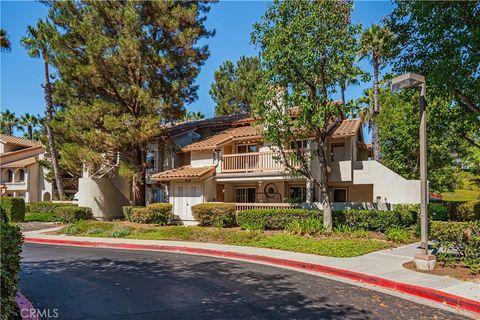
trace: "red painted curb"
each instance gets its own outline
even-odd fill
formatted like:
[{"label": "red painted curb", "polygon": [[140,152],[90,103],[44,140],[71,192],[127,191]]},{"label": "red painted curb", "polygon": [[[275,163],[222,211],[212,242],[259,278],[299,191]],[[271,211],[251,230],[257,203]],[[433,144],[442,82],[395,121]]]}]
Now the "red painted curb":
[{"label": "red painted curb", "polygon": [[17,293],[15,299],[17,305],[20,311],[20,315],[22,319],[23,320],[41,320],[39,319],[37,310],[35,309],[33,305],[22,293],[18,292]]},{"label": "red painted curb", "polygon": [[35,238],[25,237],[24,242],[35,243],[65,245],[120,249],[165,251],[186,253],[228,258],[269,263],[269,264],[321,273],[345,278],[408,294],[437,302],[460,309],[480,314],[480,302],[429,288],[407,284],[356,272],[322,265],[286,259],[265,256],[208,249],[166,245],[152,245],[117,243],[112,243],[72,240]]}]

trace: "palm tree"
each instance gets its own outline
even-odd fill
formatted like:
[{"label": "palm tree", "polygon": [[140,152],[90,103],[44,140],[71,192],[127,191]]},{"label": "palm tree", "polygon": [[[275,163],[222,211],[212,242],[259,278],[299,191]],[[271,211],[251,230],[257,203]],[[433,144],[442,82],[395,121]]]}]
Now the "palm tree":
[{"label": "palm tree", "polygon": [[21,128],[19,126],[19,119],[16,117],[14,112],[10,112],[7,108],[7,110],[3,112],[1,112],[0,116],[1,128],[1,132],[4,134],[13,135],[13,130],[17,128]]},{"label": "palm tree", "polygon": [[46,105],[45,115],[46,115],[45,123],[52,164],[52,168],[54,173],[57,189],[60,199],[64,199],[64,192],[59,168],[58,161],[58,153],[56,149],[53,129],[51,125],[54,115],[53,99],[52,98],[53,90],[50,80],[49,67],[51,52],[50,42],[56,32],[55,28],[47,21],[38,20],[36,28],[30,25],[27,28],[27,36],[22,38],[21,41],[22,46],[26,49],[29,56],[33,58],[37,58],[41,57],[44,61],[44,71],[45,83],[43,86]]},{"label": "palm tree", "polygon": [[360,41],[360,49],[359,51],[360,59],[369,58],[371,63],[373,64],[374,74],[373,91],[374,89],[372,121],[372,150],[374,160],[380,161],[379,133],[378,126],[375,120],[376,117],[380,111],[380,107],[378,103],[379,72],[386,60],[393,57],[395,53],[395,49],[393,44],[394,40],[394,35],[386,28],[375,24],[363,32]]},{"label": "palm tree", "polygon": [[35,127],[39,125],[39,116],[32,115],[28,113],[26,113],[20,117],[20,125],[22,125],[25,129],[26,127],[26,137],[31,140],[33,139],[33,131]]},{"label": "palm tree", "polygon": [[195,112],[189,111],[185,116],[185,121],[200,120],[205,118],[205,116],[201,111]]},{"label": "palm tree", "polygon": [[8,35],[5,29],[0,29],[0,50],[5,51],[11,51],[11,43],[9,39],[8,40]]}]

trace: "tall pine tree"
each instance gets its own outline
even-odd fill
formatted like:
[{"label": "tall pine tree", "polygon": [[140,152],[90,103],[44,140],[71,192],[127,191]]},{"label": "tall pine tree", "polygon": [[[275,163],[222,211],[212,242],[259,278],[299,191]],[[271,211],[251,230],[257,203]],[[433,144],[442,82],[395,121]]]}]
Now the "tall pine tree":
[{"label": "tall pine tree", "polygon": [[200,39],[214,35],[203,26],[210,5],[206,2],[154,1],[49,1],[49,17],[62,33],[57,37],[52,45],[55,55],[54,63],[61,79],[55,84],[56,100],[66,106],[64,125],[76,134],[79,153],[83,148],[89,156],[93,152],[103,155],[96,160],[112,158],[118,151],[129,169],[122,172],[131,172],[133,201],[136,206],[144,203],[145,191],[146,144],[152,138],[159,134],[160,124],[174,120],[183,115],[185,104],[197,99],[197,87],[193,83],[202,65],[209,55],[208,47],[197,44]]}]

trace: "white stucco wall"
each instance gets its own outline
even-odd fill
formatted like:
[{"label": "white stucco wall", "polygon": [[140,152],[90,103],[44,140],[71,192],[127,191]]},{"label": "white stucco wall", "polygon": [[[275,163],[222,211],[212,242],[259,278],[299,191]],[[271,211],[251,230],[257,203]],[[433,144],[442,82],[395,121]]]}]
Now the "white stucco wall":
[{"label": "white stucco wall", "polygon": [[381,196],[381,202],[396,204],[403,203],[420,203],[420,180],[408,180],[402,177],[373,159],[372,161],[357,161],[353,163],[353,180],[354,184],[373,184],[373,192],[374,202],[377,202],[377,197]]},{"label": "white stucco wall", "polygon": [[213,166],[214,164],[214,152],[212,151],[192,151],[191,154],[191,162],[190,162],[192,167],[200,167]]}]

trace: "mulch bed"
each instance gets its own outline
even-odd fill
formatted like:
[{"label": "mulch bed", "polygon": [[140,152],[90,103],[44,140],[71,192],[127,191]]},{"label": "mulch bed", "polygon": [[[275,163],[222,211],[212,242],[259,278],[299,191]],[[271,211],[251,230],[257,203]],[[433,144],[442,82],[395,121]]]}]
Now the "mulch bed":
[{"label": "mulch bed", "polygon": [[31,222],[25,222],[19,223],[20,228],[22,232],[38,230],[49,228],[52,228],[57,226],[57,224],[53,222],[29,221]]},{"label": "mulch bed", "polygon": [[430,271],[431,272],[418,270],[416,269],[413,261],[409,261],[411,262],[404,263],[403,267],[410,270],[418,272],[431,274],[441,276],[449,276],[460,280],[467,281],[480,282],[480,275],[475,275],[471,274],[469,268],[462,264],[458,264],[453,266],[446,266],[444,263],[438,262],[434,270]]}]

